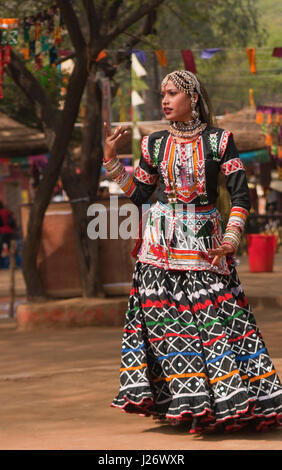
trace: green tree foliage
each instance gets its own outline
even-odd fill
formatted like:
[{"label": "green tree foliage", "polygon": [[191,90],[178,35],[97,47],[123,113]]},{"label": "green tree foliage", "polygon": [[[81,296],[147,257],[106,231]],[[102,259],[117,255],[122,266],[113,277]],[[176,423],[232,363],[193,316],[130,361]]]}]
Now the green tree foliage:
[{"label": "green tree foliage", "polygon": [[[0,106],[1,111],[17,121],[31,127],[41,128],[41,124],[37,118],[34,109],[25,95],[19,91],[18,87],[12,79],[7,75],[5,75],[3,85],[4,93],[4,97],[1,101]],[[44,88],[48,97],[53,104],[54,109],[58,110],[60,98],[60,76],[56,68],[46,67],[44,69],[37,71],[34,70],[33,64],[30,63],[26,65],[40,83],[44,83]]]},{"label": "green tree foliage", "polygon": [[[281,102],[281,60],[271,56],[273,46],[279,46],[279,17],[281,20],[281,3],[277,0],[213,0],[168,0],[159,9],[155,35],[145,40],[139,47],[145,50],[148,58],[154,56],[152,49],[164,49],[168,60],[168,68],[158,67],[159,80],[157,84],[152,68],[152,59],[145,64],[148,73],[147,80],[154,93],[159,93],[159,88],[161,77],[170,71],[184,67],[181,50],[189,48],[193,51],[196,63],[198,76],[206,86],[216,115],[235,111],[249,105],[249,90],[252,89],[256,105]],[[257,72],[254,76],[250,72],[245,47],[256,47]],[[124,91],[123,97],[127,97],[130,86],[130,79],[124,70],[120,70],[117,76]],[[201,51],[207,48],[222,48],[222,52],[215,54],[212,59],[201,59]],[[115,99],[114,109],[119,110],[121,102],[120,96]],[[116,120],[119,113],[115,113]],[[144,106],[144,117],[146,111]]]}]

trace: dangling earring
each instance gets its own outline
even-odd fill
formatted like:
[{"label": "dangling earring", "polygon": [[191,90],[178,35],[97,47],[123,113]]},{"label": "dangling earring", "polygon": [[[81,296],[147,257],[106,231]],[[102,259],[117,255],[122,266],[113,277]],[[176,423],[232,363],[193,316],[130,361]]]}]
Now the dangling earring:
[{"label": "dangling earring", "polygon": [[194,94],[191,97],[191,107],[192,111],[191,113],[192,119],[196,121],[198,118],[199,120],[199,112],[197,108],[197,102],[196,102]]}]

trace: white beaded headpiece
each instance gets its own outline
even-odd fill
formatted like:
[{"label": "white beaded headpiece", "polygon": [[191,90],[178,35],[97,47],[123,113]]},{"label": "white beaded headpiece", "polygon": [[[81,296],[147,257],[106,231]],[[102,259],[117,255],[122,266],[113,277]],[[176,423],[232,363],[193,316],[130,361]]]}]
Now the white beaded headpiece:
[{"label": "white beaded headpiece", "polygon": [[195,90],[201,98],[205,111],[209,115],[209,109],[205,100],[201,92],[200,84],[196,76],[192,72],[185,70],[181,70],[179,71],[175,71],[170,73],[166,75],[162,81],[161,86],[165,86],[169,80],[173,81],[176,87],[185,93],[189,94],[193,99]]}]

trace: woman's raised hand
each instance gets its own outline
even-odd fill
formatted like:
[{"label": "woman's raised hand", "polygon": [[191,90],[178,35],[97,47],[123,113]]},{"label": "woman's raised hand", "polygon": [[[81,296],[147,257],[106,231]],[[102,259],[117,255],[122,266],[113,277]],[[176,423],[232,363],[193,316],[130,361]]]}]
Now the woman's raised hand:
[{"label": "woman's raised hand", "polygon": [[123,136],[127,134],[127,130],[123,130],[121,125],[111,134],[109,127],[105,121],[104,123],[105,135],[104,160],[106,162],[113,159],[116,156],[117,152],[117,145]]}]

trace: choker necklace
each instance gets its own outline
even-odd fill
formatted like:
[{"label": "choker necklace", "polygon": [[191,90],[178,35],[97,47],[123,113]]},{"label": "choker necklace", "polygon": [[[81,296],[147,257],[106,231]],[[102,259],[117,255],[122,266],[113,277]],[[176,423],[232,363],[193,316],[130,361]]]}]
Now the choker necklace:
[{"label": "choker necklace", "polygon": [[189,121],[188,123],[180,121],[170,121],[169,130],[170,134],[171,134],[175,137],[188,139],[192,139],[195,137],[207,127],[207,123],[202,123],[198,117],[197,119]]}]

